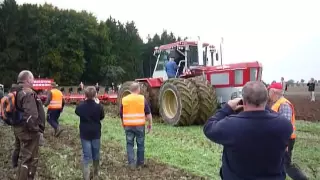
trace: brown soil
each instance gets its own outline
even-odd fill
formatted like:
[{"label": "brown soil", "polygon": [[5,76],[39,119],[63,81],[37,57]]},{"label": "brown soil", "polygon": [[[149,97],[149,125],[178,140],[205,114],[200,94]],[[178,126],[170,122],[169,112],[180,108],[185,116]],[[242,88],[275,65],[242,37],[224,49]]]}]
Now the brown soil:
[{"label": "brown soil", "polygon": [[320,100],[315,99],[317,100],[314,102],[310,102],[310,98],[308,95],[302,94],[297,94],[293,95],[288,95],[286,96],[293,104],[295,108],[296,114],[296,119],[301,120],[316,122],[319,122],[320,120]]},{"label": "brown soil", "polygon": [[[109,142],[103,142],[102,144],[100,157],[101,161],[100,179],[116,179],[120,180],[135,179],[143,180],[160,179],[172,180],[185,179],[204,179],[178,169],[150,160],[146,160],[147,167],[134,170],[130,170],[126,165],[126,157],[123,152],[123,148],[116,143]],[[61,137],[57,138],[52,137],[49,129],[45,134],[46,142],[45,147],[50,150],[50,152],[41,150],[41,155],[38,168],[37,179],[45,180],[62,179],[70,179],[70,177],[60,177],[56,174],[53,174],[50,170],[51,164],[48,164],[48,157],[53,153],[57,154],[66,148],[72,148],[72,154],[67,156],[67,163],[71,166],[61,170],[67,171],[73,168],[79,170],[80,170],[81,150],[80,140],[78,134],[73,127],[66,127],[65,131],[61,135]],[[11,167],[11,154],[13,146],[13,134],[11,128],[8,126],[1,126],[0,137],[1,148],[0,149],[0,180],[14,179],[15,172]],[[81,175],[80,177],[71,177],[71,179],[82,179]]]}]

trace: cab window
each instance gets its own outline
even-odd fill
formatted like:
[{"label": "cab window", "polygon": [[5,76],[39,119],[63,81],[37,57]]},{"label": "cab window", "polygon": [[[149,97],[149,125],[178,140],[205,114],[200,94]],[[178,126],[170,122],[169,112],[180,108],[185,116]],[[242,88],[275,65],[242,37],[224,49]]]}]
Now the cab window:
[{"label": "cab window", "polygon": [[259,68],[258,80],[260,81],[262,78],[262,68],[263,67]]},{"label": "cab window", "polygon": [[250,81],[253,81],[257,80],[257,68],[250,68]]},{"label": "cab window", "polygon": [[229,73],[227,72],[223,73],[215,73],[211,75],[211,84],[214,85],[228,85],[229,83]]},{"label": "cab window", "polygon": [[234,73],[235,84],[238,85],[244,84],[243,83],[243,70],[235,70]]},{"label": "cab window", "polygon": [[194,66],[199,65],[198,56],[198,47],[196,46],[190,46],[189,48],[188,55],[187,59],[190,66]]},{"label": "cab window", "polygon": [[166,51],[162,51],[160,55],[158,63],[156,69],[156,71],[161,71],[165,69],[165,65],[168,61],[168,52]]}]

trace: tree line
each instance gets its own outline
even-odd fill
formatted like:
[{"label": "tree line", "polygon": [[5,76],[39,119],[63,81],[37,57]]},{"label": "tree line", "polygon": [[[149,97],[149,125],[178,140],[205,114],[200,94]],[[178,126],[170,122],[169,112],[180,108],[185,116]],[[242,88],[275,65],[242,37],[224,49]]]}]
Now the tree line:
[{"label": "tree line", "polygon": [[151,77],[156,61],[155,57],[152,55],[155,46],[176,41],[182,39],[176,36],[171,32],[163,31],[161,35],[156,34],[152,37],[148,36],[146,44],[143,42],[133,21],[123,23],[111,17],[104,21],[98,21],[96,17],[90,13],[85,11],[78,12],[74,10],[63,10],[48,4],[41,5],[31,4],[18,5],[15,0],[4,0],[0,5],[0,83],[7,86],[16,81],[17,74],[24,69],[29,69],[34,73],[35,77],[48,78],[53,78],[59,85],[78,85],[80,81],[86,84],[93,84],[97,82],[103,85],[111,84],[111,82],[119,83],[137,78],[146,77]]}]

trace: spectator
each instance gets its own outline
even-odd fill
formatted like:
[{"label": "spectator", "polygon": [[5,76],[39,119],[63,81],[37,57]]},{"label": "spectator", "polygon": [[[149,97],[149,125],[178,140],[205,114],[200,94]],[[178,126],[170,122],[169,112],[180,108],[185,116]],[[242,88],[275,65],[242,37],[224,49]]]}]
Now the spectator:
[{"label": "spectator", "polygon": [[286,170],[287,173],[290,178],[294,180],[307,180],[307,178],[304,174],[296,165],[292,164],[292,151],[294,147],[296,136],[295,117],[295,113],[293,104],[288,100],[282,96],[282,91],[283,89],[282,84],[278,83],[274,83],[269,86],[269,96],[270,100],[272,103],[271,109],[276,112],[280,114],[285,118],[287,122],[290,122],[293,129],[288,145],[287,151],[285,153],[284,159],[284,163]]},{"label": "spectator", "polygon": [[[268,100],[268,93],[265,86],[262,82],[252,81],[245,84],[242,90],[243,100],[239,98],[231,100],[213,116],[208,120],[204,127],[204,133],[207,138],[216,143],[223,145],[222,164],[220,171],[220,175],[222,179],[231,180],[257,179],[272,180],[285,180],[286,176],[283,161],[284,154],[292,131],[291,123],[277,113],[272,113],[265,108]],[[236,110],[243,107],[244,111],[235,114]]]},{"label": "spectator", "polygon": [[308,89],[308,90],[310,93],[311,102],[314,102],[315,100],[315,88],[316,84],[314,78],[310,78],[312,79],[307,83]]},{"label": "spectator", "polygon": [[58,89],[57,90],[58,85],[54,82],[50,84],[52,88],[48,93],[46,101],[44,104],[47,108],[48,106],[47,115],[47,120],[48,122],[54,130],[54,136],[57,137],[63,132],[63,130],[60,126],[59,123],[59,119],[60,115],[63,110],[64,104],[65,104],[62,92]]},{"label": "spectator", "polygon": [[[152,117],[150,108],[148,104],[143,95],[140,95],[140,85],[134,81],[130,87],[131,94],[128,95],[123,98],[120,109],[120,115],[125,132],[127,145],[126,144],[127,151],[128,161],[130,168],[134,168],[137,166],[144,166],[144,154],[145,148],[144,144],[145,138],[145,121],[147,118],[148,124],[147,128],[149,133],[151,131],[152,123]],[[135,137],[137,144],[137,160],[135,163],[134,152],[134,143]]]},{"label": "spectator", "polygon": [[79,94],[82,93],[83,89],[84,91],[84,86],[83,82],[80,82],[78,89],[78,92]]},{"label": "spectator", "polygon": [[[18,136],[14,133],[15,140],[14,144],[14,148],[12,156],[12,164],[13,168],[19,167],[18,166],[18,162],[20,150],[20,142]],[[17,86],[19,85],[16,84],[12,84],[11,89],[10,88],[9,93],[11,93],[18,90]]]},{"label": "spectator", "polygon": [[3,96],[4,98],[4,90],[1,84],[0,85],[0,100]]},{"label": "spectator", "polygon": [[79,127],[80,131],[80,137],[82,146],[83,156],[83,180],[90,180],[90,175],[89,162],[93,160],[93,173],[94,179],[98,179],[99,170],[100,150],[101,128],[101,120],[103,120],[105,116],[103,106],[97,101],[96,103],[96,96],[97,94],[94,86],[90,86],[85,89],[85,94],[86,100],[80,103],[76,108],[75,112],[80,118],[80,123]]},{"label": "spectator", "polygon": [[99,84],[97,82],[95,86],[97,94],[99,94]]},{"label": "spectator", "polygon": [[281,78],[282,92],[283,97],[284,96],[286,91],[287,91],[287,84],[282,76]]},{"label": "spectator", "polygon": [[45,115],[43,107],[40,99],[38,99],[36,93],[32,89],[34,78],[33,74],[29,71],[25,70],[19,73],[17,81],[19,83],[17,88],[22,89],[17,92],[16,99],[16,106],[17,112],[22,115],[15,117],[13,125],[14,133],[20,142],[20,153],[21,161],[19,166],[18,175],[18,180],[25,180],[34,179],[38,165],[40,132],[43,133],[44,129],[45,119]]}]

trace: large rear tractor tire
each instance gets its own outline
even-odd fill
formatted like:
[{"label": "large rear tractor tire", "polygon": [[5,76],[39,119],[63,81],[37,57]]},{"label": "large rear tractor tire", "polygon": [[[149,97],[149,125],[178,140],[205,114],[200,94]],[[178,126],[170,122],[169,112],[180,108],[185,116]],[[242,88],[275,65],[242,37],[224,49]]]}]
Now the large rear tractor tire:
[{"label": "large rear tractor tire", "polygon": [[117,99],[117,103],[119,108],[118,108],[119,110],[121,105],[122,99],[122,98],[132,93],[129,91],[130,85],[135,81],[128,81],[124,83],[121,86],[121,87],[118,92]]},{"label": "large rear tractor tire", "polygon": [[203,76],[199,76],[189,79],[194,83],[197,88],[197,92],[199,100],[200,107],[198,112],[196,121],[194,122],[197,124],[205,124],[206,121],[217,111],[218,105],[217,99],[214,88],[212,86]]},{"label": "large rear tractor tire", "polygon": [[145,82],[139,82],[140,88],[140,94],[143,95],[149,104],[150,106],[150,100],[149,89],[149,85]]},{"label": "large rear tractor tire", "polygon": [[159,89],[161,88],[151,88],[149,92],[150,94],[151,110],[153,115],[159,115]]},{"label": "large rear tractor tire", "polygon": [[197,88],[191,80],[185,79],[177,78],[179,79],[172,79],[168,80],[162,85],[160,89],[159,102],[159,111],[160,115],[165,122],[171,125],[178,126],[185,126],[192,125],[197,117],[199,107],[199,103],[197,93]]},{"label": "large rear tractor tire", "polygon": [[[136,81],[128,81],[123,84],[118,92],[118,96],[117,101],[119,109],[120,109],[121,102],[122,98],[130,94],[131,94],[130,89],[129,91],[130,85],[134,82]],[[149,85],[145,82],[139,82],[140,88],[140,94],[144,96],[146,100],[149,104],[150,105],[149,87]]]}]

